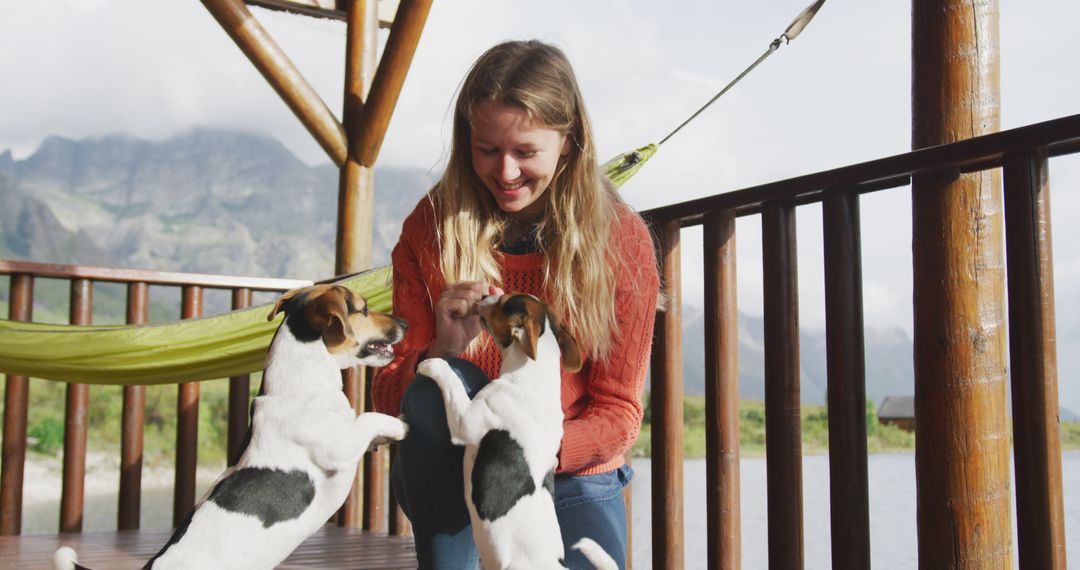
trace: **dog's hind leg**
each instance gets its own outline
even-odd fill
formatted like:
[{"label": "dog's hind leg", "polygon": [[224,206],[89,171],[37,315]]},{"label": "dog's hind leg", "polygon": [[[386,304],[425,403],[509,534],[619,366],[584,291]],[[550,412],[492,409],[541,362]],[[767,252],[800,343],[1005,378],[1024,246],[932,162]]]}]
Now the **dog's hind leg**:
[{"label": "dog's hind leg", "polygon": [[447,421],[452,443],[456,445],[466,445],[476,442],[481,434],[485,433],[489,426],[483,422],[487,421],[486,414],[474,412],[475,408],[461,380],[447,362],[439,357],[422,361],[417,368],[418,374],[431,378],[438,386],[442,394],[446,410]]}]

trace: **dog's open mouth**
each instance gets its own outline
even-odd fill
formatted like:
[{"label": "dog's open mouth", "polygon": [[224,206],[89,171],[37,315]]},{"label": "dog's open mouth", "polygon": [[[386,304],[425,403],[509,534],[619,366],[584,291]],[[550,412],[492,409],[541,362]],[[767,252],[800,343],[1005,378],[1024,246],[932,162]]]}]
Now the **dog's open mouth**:
[{"label": "dog's open mouth", "polygon": [[388,359],[388,360],[393,358],[394,353],[392,345],[386,341],[371,341],[364,345],[361,350],[360,356],[363,358],[374,357]]}]

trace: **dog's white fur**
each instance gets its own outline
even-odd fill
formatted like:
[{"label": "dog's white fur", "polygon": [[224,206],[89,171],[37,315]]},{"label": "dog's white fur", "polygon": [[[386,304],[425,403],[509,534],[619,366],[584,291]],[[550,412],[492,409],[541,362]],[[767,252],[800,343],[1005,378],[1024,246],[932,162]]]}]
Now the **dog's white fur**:
[{"label": "dog's white fur", "polygon": [[[562,423],[560,355],[567,368],[573,371],[580,368],[580,353],[576,343],[559,326],[542,302],[528,295],[486,296],[477,307],[484,324],[502,351],[502,363],[499,378],[489,383],[470,400],[462,383],[445,360],[436,358],[422,361],[417,372],[434,380],[440,388],[444,399],[452,443],[465,446],[464,467],[465,499],[470,513],[473,536],[485,570],[512,568],[563,568],[564,547],[551,493],[544,485],[545,479],[551,482],[563,433]],[[505,431],[521,448],[534,489],[532,493],[522,496],[503,514],[490,520],[481,516],[474,501],[473,474],[484,438],[495,430]],[[617,568],[615,562],[593,540],[585,539],[574,546],[599,568]],[[527,312],[503,310],[511,304],[516,308],[530,306]]]},{"label": "dog's white fur", "polygon": [[[356,414],[342,391],[341,370],[359,365],[384,366],[392,357],[391,345],[402,338],[405,326],[399,319],[368,310],[364,299],[344,287],[319,285],[290,292],[279,300],[269,318],[281,309],[287,313],[269,348],[261,395],[254,400],[250,442],[237,464],[224,472],[196,506],[186,528],[181,527],[167,546],[147,566],[153,569],[271,569],[285,559],[301,542],[323,525],[343,503],[351,487],[360,457],[374,444],[404,439],[408,428],[400,419],[377,413]],[[223,508],[212,496],[220,484],[238,473],[258,473],[257,469],[308,475],[315,491],[308,504],[292,516],[279,517],[267,526],[259,516]],[[66,546],[54,554],[54,569],[75,569],[75,552]],[[272,501],[278,493],[288,496],[288,489],[275,488],[261,497]],[[306,340],[298,339],[293,329],[305,331]],[[249,483],[253,480],[238,478],[229,484]],[[259,489],[237,489],[236,496]]]}]

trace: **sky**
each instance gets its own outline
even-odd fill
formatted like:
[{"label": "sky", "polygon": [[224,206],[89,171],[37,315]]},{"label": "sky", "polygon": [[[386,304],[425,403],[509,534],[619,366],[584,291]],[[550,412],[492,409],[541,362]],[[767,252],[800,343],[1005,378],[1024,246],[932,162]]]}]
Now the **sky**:
[{"label": "sky", "polygon": [[[379,157],[379,164],[416,167],[438,173],[448,152],[449,113],[458,84],[475,57],[501,40],[536,38],[559,45],[572,60],[588,106],[601,160],[661,139],[768,48],[769,44],[811,0],[648,1],[614,0],[527,2],[512,0],[440,0],[434,3]],[[202,5],[194,0],[0,0],[0,73],[0,152],[9,148],[17,160],[27,157],[50,134],[76,139],[121,133],[158,141],[195,127],[230,128],[274,136],[310,165],[330,160]],[[676,135],[622,191],[631,206],[644,209],[910,151],[910,0],[828,0],[808,28],[794,41],[780,49],[700,117]],[[1010,128],[1080,113],[1080,47],[1074,39],[1080,4],[1074,0],[1000,0],[1001,128]],[[871,328],[911,330],[911,221],[908,188],[865,195],[862,205],[865,322]],[[1080,157],[1051,161],[1056,303],[1063,403],[1080,410],[1080,227],[1065,215],[1080,210]],[[251,9],[324,100],[340,117],[343,95],[345,24]],[[820,207],[808,206],[798,210],[800,322],[810,330],[824,327]],[[761,315],[760,217],[746,217],[738,220],[738,305],[746,314]],[[700,231],[691,228],[683,235],[685,302],[701,304]]]}]

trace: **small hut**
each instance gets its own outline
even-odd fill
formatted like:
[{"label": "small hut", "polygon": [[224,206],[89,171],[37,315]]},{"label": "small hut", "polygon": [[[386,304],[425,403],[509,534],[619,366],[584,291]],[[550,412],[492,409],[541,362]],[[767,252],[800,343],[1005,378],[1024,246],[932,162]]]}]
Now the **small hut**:
[{"label": "small hut", "polygon": [[894,425],[908,432],[915,432],[915,421],[914,396],[886,396],[882,401],[879,408],[878,415],[879,422],[884,425]]}]

